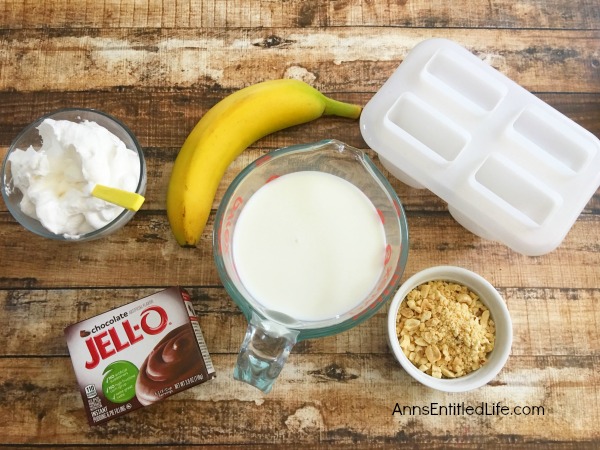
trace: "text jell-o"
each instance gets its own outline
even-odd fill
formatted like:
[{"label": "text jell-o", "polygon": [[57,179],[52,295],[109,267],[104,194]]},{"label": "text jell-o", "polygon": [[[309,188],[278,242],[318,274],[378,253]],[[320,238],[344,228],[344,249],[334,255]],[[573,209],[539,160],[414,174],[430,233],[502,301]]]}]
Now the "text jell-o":
[{"label": "text jell-o", "polygon": [[90,425],[99,424],[162,399],[213,378],[215,371],[188,293],[182,289],[173,287],[72,325],[65,329],[66,339]]}]

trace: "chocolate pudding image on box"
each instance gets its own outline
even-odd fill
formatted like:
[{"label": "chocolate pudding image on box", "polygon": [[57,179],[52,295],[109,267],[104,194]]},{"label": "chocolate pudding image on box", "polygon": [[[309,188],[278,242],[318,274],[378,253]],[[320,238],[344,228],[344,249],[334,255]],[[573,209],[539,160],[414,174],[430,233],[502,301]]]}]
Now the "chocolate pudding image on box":
[{"label": "chocolate pudding image on box", "polygon": [[190,326],[183,325],[168,333],[156,346],[148,356],[140,368],[135,388],[136,396],[141,404],[146,406],[187,387],[190,384],[208,377],[204,365],[200,359],[189,357],[197,349],[196,338]]},{"label": "chocolate pudding image on box", "polygon": [[153,403],[181,391],[202,383],[215,377],[215,372],[189,294],[181,288],[171,288],[122,306],[67,327],[65,333],[74,369],[90,425],[96,425]]}]

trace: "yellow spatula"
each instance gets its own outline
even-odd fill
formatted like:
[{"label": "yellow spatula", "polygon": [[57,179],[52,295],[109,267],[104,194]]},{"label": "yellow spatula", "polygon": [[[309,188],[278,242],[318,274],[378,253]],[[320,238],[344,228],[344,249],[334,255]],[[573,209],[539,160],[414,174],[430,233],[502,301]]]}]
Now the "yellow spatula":
[{"label": "yellow spatula", "polygon": [[138,211],[146,199],[141,195],[136,193],[102,185],[96,185],[91,192],[92,196],[133,211]]}]

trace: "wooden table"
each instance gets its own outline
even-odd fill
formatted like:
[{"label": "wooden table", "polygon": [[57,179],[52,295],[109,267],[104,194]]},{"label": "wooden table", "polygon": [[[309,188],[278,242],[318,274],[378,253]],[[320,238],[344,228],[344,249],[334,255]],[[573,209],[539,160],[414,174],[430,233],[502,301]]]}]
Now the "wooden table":
[{"label": "wooden table", "polygon": [[[444,203],[428,191],[412,189],[390,177],[407,211],[411,240],[409,260],[403,278],[438,263],[462,266],[484,275],[503,294],[514,322],[514,342],[508,364],[488,386],[463,394],[445,394],[420,386],[401,369],[388,350],[385,333],[387,307],[359,327],[332,337],[297,344],[273,391],[268,395],[232,379],[232,370],[247,323],[223,289],[213,263],[211,245],[214,213],[197,248],[181,249],[172,238],[165,212],[166,188],[175,156],[194,124],[218,100],[240,88],[269,78],[300,77],[336,99],[365,105],[416,43],[433,36],[453,39],[587,129],[600,137],[600,3],[588,0],[456,1],[210,1],[108,0],[0,1],[0,157],[23,127],[44,113],[67,106],[99,108],[122,119],[134,132],[143,146],[148,165],[147,202],[127,227],[104,240],[68,245],[43,239],[21,228],[0,202],[0,441],[4,446],[145,447],[152,445],[264,448],[268,446],[311,447],[480,447],[485,445],[545,448],[597,447],[600,443],[600,193],[592,198],[559,249],[545,256],[527,257],[467,232],[451,218]],[[88,427],[63,334],[65,326],[175,284],[190,290],[219,378],[102,426]],[[275,148],[333,137],[366,150],[357,123],[348,119],[326,118],[265,137],[245,152],[229,168],[216,196],[215,208],[232,178],[250,161]],[[394,415],[395,406],[447,405],[458,401],[472,406],[502,404],[511,407],[511,415]]]}]

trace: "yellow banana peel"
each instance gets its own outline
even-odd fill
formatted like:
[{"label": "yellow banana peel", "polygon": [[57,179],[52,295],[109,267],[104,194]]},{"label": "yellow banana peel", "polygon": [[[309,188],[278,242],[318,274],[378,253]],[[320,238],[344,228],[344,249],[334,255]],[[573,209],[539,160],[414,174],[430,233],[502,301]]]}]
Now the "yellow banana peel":
[{"label": "yellow banana peel", "polygon": [[337,101],[327,97],[316,89],[301,81],[293,79],[278,79],[255,84],[240,90],[226,97],[209,110],[200,120],[186,139],[175,161],[169,183],[167,195],[167,214],[172,231],[180,246],[196,246],[209,217],[217,189],[227,168],[233,160],[249,146],[264,136],[288,127],[308,122],[325,115],[335,115],[355,119],[359,117],[362,110],[360,106]]}]

